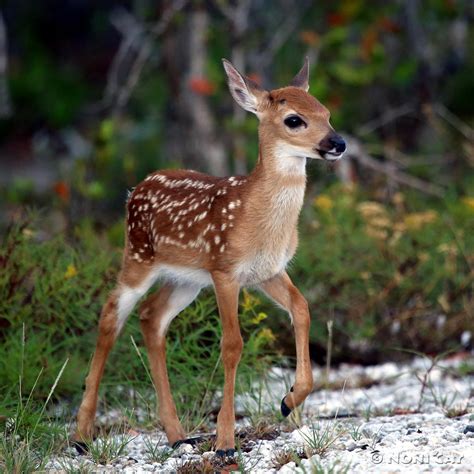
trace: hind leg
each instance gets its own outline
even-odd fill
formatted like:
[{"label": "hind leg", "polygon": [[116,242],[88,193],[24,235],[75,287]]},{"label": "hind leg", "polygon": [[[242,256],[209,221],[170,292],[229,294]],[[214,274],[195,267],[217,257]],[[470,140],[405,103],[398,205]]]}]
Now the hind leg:
[{"label": "hind leg", "polygon": [[166,364],[166,333],[169,325],[174,318],[195,299],[201,289],[196,286],[165,284],[159,291],[148,297],[140,307],[140,316],[141,328],[147,349],[150,366],[158,401],[158,412],[160,420],[165,430],[170,445],[185,438],[185,433],[178,418],[174,401],[171,393]]},{"label": "hind leg", "polygon": [[123,271],[119,277],[118,284],[109,296],[107,301],[102,310],[99,322],[99,332],[95,350],[90,367],[89,373],[86,379],[86,387],[77,417],[77,427],[74,439],[79,443],[92,440],[93,436],[99,386],[104,370],[107,357],[117,338],[128,316],[137,302],[146,292],[154,282],[154,278],[150,268],[125,259]]}]

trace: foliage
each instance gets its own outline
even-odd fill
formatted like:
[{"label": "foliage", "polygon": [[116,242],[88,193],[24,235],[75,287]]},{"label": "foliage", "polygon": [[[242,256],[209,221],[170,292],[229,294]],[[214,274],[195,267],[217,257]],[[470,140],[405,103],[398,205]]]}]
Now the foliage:
[{"label": "foliage", "polygon": [[[110,247],[106,236],[97,235],[87,223],[76,228],[69,239],[61,235],[46,239],[36,219],[30,219],[20,225],[13,225],[6,234],[0,249],[0,313],[1,317],[0,384],[7,401],[16,399],[15,388],[21,366],[24,390],[29,391],[35,386],[32,398],[42,400],[48,394],[55,376],[67,357],[68,363],[55,391],[57,397],[73,397],[76,401],[81,394],[88,364],[94,347],[98,315],[118,271],[119,252]],[[221,331],[214,298],[206,294],[174,321],[168,337],[168,362],[171,383],[178,409],[188,427],[201,422],[212,409],[212,403],[222,386],[223,374],[220,365],[220,339]],[[154,405],[151,381],[142,361],[147,359],[145,349],[130,343],[141,339],[137,317],[134,313],[111,354],[107,367],[103,386],[111,402],[122,404],[124,408],[133,412],[134,408]],[[246,297],[242,306],[241,319],[242,332],[246,345],[239,371],[239,386],[244,390],[257,378],[263,375],[268,367],[274,336],[270,329],[259,324],[264,317],[258,310],[257,302]],[[22,341],[23,325],[25,329],[26,345]],[[42,378],[35,380],[41,370]]]},{"label": "foliage", "polygon": [[474,210],[471,198],[449,199],[434,206],[414,200],[409,195],[398,192],[385,202],[376,201],[360,189],[334,185],[325,192],[315,197],[312,204],[305,208],[301,231],[301,245],[291,272],[294,279],[303,284],[313,310],[312,340],[324,348],[326,335],[326,320],[334,320],[336,358],[349,349],[356,358],[362,356],[369,345],[376,352],[384,351],[391,346],[417,349],[429,353],[459,347],[461,332],[473,329],[472,291],[473,287]]},{"label": "foliage", "polygon": [[[94,343],[96,320],[106,293],[111,288],[120,263],[117,248],[123,243],[122,217],[126,192],[154,169],[180,166],[186,160],[169,145],[187,141],[188,135],[175,132],[179,120],[186,122],[180,130],[190,130],[189,116],[179,117],[179,104],[198,98],[206,104],[215,124],[215,136],[208,132],[209,144],[215,138],[225,142],[230,164],[232,149],[241,149],[250,168],[257,158],[257,120],[248,113],[242,120],[232,113],[232,103],[219,58],[244,55],[248,74],[267,88],[287,84],[307,54],[311,61],[310,90],[331,112],[331,122],[338,131],[356,136],[376,159],[446,188],[445,200],[434,201],[413,193],[399,194],[355,167],[361,187],[352,191],[333,185],[304,210],[300,247],[292,269],[293,279],[309,298],[314,316],[311,336],[312,356],[320,362],[325,350],[327,320],[334,320],[334,361],[356,359],[373,363],[389,345],[438,352],[456,346],[462,332],[472,332],[472,226],[473,190],[472,103],[474,60],[467,52],[473,33],[467,1],[386,2],[374,0],[368,9],[362,0],[337,0],[333,2],[271,2],[250,2],[247,30],[236,36],[232,15],[225,14],[241,2],[191,2],[175,16],[163,35],[150,37],[151,51],[125,109],[109,110],[102,102],[114,57],[125,37],[112,26],[109,2],[86,5],[64,2],[52,12],[31,2],[6,2],[3,12],[8,39],[8,87],[14,111],[0,125],[0,174],[0,227],[12,216],[19,216],[27,205],[46,209],[44,221],[61,221],[46,232],[33,222],[10,230],[0,251],[0,384],[10,395],[17,376],[22,325],[25,321],[27,335],[25,385],[30,388],[41,366],[46,370],[35,391],[37,398],[46,397],[52,377],[67,355],[70,362],[60,381],[57,394],[77,397]],[[219,332],[213,298],[204,293],[199,302],[173,323],[170,334],[170,372],[178,403],[192,417],[202,417],[222,378],[217,359]],[[295,351],[287,319],[266,319],[257,297],[247,293],[243,298],[243,330],[248,340],[240,371],[244,385],[251,382],[251,368],[274,342],[288,354]],[[104,383],[107,394],[116,397],[111,388],[128,383],[120,398],[133,407],[140,387],[151,384],[130,340],[141,341],[136,320],[133,316],[111,357]],[[190,76],[186,34],[191,13],[197,10],[209,20],[198,63],[203,62],[203,76]],[[150,0],[142,0],[139,5],[123,2],[124,7],[145,29],[160,19],[163,11]],[[334,183],[331,174],[309,171],[309,185]],[[192,167],[206,171],[207,146]],[[189,410],[188,392],[202,394],[201,403]],[[125,61],[117,79],[125,83],[131,70]],[[435,108],[441,103],[449,114],[441,119]],[[169,44],[180,44],[179,54],[170,54]],[[50,236],[67,228],[67,235]]]}]

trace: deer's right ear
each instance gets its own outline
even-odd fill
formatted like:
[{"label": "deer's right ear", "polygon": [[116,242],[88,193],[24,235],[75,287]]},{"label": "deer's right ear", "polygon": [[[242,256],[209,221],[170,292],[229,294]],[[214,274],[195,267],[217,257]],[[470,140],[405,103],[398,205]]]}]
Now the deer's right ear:
[{"label": "deer's right ear", "polygon": [[235,101],[244,109],[257,115],[258,106],[264,92],[254,81],[241,75],[229,61],[223,58],[223,65],[228,78],[228,85],[231,93]]}]

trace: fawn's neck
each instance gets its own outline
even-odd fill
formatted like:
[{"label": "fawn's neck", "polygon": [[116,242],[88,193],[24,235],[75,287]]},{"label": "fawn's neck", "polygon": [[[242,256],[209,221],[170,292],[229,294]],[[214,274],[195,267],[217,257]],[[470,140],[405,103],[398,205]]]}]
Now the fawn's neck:
[{"label": "fawn's neck", "polygon": [[298,155],[279,143],[270,143],[260,142],[259,157],[256,167],[249,176],[250,194],[249,202],[252,206],[251,212],[256,225],[262,229],[285,233],[294,230],[303,202],[306,183],[306,158]]}]

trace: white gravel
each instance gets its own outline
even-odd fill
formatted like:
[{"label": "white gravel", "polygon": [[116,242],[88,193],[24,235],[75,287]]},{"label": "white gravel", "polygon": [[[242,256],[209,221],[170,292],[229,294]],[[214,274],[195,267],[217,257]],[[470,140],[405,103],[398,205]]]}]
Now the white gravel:
[{"label": "white gravel", "polygon": [[[439,364],[426,375],[431,363],[425,359],[416,359],[411,364],[401,365],[390,363],[369,367],[343,365],[339,369],[331,371],[328,386],[334,389],[319,389],[309,396],[299,417],[279,424],[280,433],[274,440],[257,440],[247,443],[246,452],[239,453],[237,463],[244,466],[247,473],[273,473],[316,472],[311,466],[319,466],[319,472],[401,472],[405,473],[474,472],[474,376],[459,377],[459,360]],[[108,465],[97,465],[92,462],[89,455],[79,455],[70,447],[62,457],[51,460],[48,465],[49,472],[64,471],[65,467],[86,467],[96,472],[122,472],[127,473],[150,472],[171,473],[187,462],[199,462],[206,458],[213,459],[213,452],[199,454],[196,448],[185,444],[172,453],[162,431],[150,433],[134,433],[123,454]],[[275,410],[294,377],[290,370],[274,369],[269,383],[254,390],[260,394],[236,397],[236,413],[255,412],[258,397],[263,394],[263,405]],[[152,462],[149,458],[149,442],[157,445],[158,452],[166,453],[170,456],[161,462]],[[298,460],[299,466],[289,458],[283,459],[284,452],[294,452],[307,459]],[[323,379],[323,370],[315,367],[314,374],[316,383]],[[241,428],[252,424],[245,418],[238,423]],[[424,377],[426,384],[422,391]]]}]

